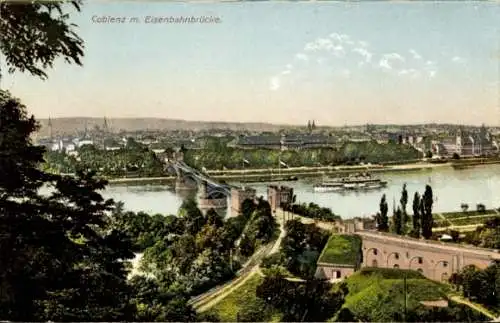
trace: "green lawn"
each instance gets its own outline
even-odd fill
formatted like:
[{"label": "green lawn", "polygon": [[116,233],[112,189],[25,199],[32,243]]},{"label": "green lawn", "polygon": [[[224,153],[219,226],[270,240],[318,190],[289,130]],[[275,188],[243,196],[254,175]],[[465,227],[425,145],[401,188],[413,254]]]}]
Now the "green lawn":
[{"label": "green lawn", "polygon": [[[406,272],[407,308],[409,314],[418,308],[422,308],[421,301],[433,301],[442,299],[446,299],[451,290],[448,285],[429,280],[416,271],[393,269],[371,268],[364,268],[346,279],[347,284],[349,289],[349,293],[343,306],[351,311],[358,319],[363,321],[384,322],[393,321],[401,315],[404,311],[404,277]],[[449,306],[454,308],[464,306],[450,301]],[[472,313],[476,316],[482,316],[477,312],[468,308],[465,310]]]},{"label": "green lawn", "polygon": [[494,215],[499,214],[493,209],[488,209],[490,210],[486,210],[483,212],[479,212],[475,210],[472,210],[464,212],[462,211],[450,212],[440,213],[446,218],[452,220],[456,218],[471,217],[479,216]]},{"label": "green lawn", "polygon": [[324,263],[344,265],[351,265],[356,266],[360,260],[361,238],[356,235],[345,235],[333,234],[329,239],[318,260],[318,263]]},{"label": "green lawn", "polygon": [[500,214],[493,213],[495,214],[477,214],[473,216],[465,217],[447,218],[451,220],[451,224],[446,220],[441,219],[437,218],[434,220],[434,224],[433,226],[437,228],[442,227],[447,227],[452,225],[457,226],[469,225],[478,224],[482,224],[489,220],[500,217]]},{"label": "green lawn", "polygon": [[217,315],[222,322],[237,322],[237,313],[246,306],[252,307],[261,306],[265,317],[265,321],[279,322],[281,317],[280,313],[274,310],[269,309],[265,302],[256,296],[256,288],[263,282],[263,277],[256,273],[243,285],[228,295],[208,311],[209,313]]}]

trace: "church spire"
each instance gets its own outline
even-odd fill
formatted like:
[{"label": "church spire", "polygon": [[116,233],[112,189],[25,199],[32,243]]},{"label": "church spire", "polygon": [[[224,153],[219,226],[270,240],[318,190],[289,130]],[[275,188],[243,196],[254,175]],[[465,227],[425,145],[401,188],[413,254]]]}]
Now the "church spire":
[{"label": "church spire", "polygon": [[52,141],[53,138],[53,129],[51,117],[49,115],[48,122],[49,136]]}]

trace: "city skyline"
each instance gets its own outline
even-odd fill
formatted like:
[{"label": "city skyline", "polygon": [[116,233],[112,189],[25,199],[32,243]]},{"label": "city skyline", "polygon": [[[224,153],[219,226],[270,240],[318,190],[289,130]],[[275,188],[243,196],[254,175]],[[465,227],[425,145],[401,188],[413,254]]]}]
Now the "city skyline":
[{"label": "city skyline", "polygon": [[[135,118],[148,117],[212,122],[263,122],[275,124],[303,124],[305,120],[317,120],[319,125],[406,124],[441,123],[499,125],[500,121],[499,65],[500,49],[498,41],[498,5],[489,2],[471,3],[223,3],[216,4],[172,3],[129,3],[102,2],[85,4],[81,13],[72,13],[72,19],[79,27],[76,32],[85,40],[83,67],[72,66],[60,61],[48,73],[48,81],[42,81],[25,74],[2,75],[2,85],[23,101],[37,118],[81,117]],[[208,23],[153,24],[147,17],[205,17]],[[129,19],[137,17],[139,22],[111,23],[102,21],[109,16]]]}]

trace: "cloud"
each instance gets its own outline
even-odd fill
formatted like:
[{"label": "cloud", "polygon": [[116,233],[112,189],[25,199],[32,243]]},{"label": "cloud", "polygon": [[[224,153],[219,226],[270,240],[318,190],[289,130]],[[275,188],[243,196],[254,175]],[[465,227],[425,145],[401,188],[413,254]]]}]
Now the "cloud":
[{"label": "cloud", "polygon": [[340,43],[347,42],[345,41],[350,41],[350,36],[344,34],[332,33],[331,35],[330,33],[330,38],[331,38]]},{"label": "cloud", "polygon": [[379,66],[386,69],[391,70],[392,68],[392,67],[389,63],[388,59],[384,58],[382,58],[379,62]]},{"label": "cloud", "polygon": [[358,41],[358,44],[363,47],[368,47],[369,43],[368,45],[368,42],[364,41]]},{"label": "cloud", "polygon": [[309,59],[309,57],[305,54],[301,53],[297,53],[295,56],[295,58],[299,60],[308,61]]},{"label": "cloud", "polygon": [[275,77],[277,76],[270,78],[270,89],[271,91],[275,91],[279,89],[280,87],[281,86],[279,77]]},{"label": "cloud", "polygon": [[314,41],[306,44],[304,48],[304,51],[311,52],[318,52],[323,51],[330,52],[336,56],[339,57],[343,56],[345,54],[345,50],[343,46],[342,47],[342,42],[338,42],[334,44],[334,40],[333,42],[332,39],[326,38],[319,38]]},{"label": "cloud", "polygon": [[354,48],[352,51],[359,54],[365,58],[365,61],[366,63],[370,63],[373,55],[369,51],[364,48]]},{"label": "cloud", "polygon": [[429,71],[428,74],[430,78],[434,78],[436,75],[437,71],[433,70],[431,71]]},{"label": "cloud", "polygon": [[406,59],[399,54],[397,53],[388,53],[390,54],[386,54],[382,55],[382,57],[379,61],[379,66],[387,70],[392,70],[393,68],[393,63],[396,62],[404,62],[405,60]]},{"label": "cloud", "polygon": [[411,69],[403,69],[398,72],[398,75],[404,76],[408,76],[412,78],[415,78],[419,76],[420,74],[420,72],[413,68],[409,68]]},{"label": "cloud", "polygon": [[334,47],[334,45],[331,39],[325,38],[318,38],[318,39],[312,42],[306,44],[304,48],[305,51],[314,51],[312,52],[323,50],[328,50]]},{"label": "cloud", "polygon": [[452,62],[459,63],[464,63],[465,61],[462,57],[458,56],[454,56],[452,59]]},{"label": "cloud", "polygon": [[413,49],[410,49],[409,52],[415,60],[419,60],[423,58],[422,57],[418,52]]},{"label": "cloud", "polygon": [[282,75],[286,75],[291,73],[291,71],[289,70],[285,70],[281,72]]},{"label": "cloud", "polygon": [[335,56],[340,57],[341,57],[345,55],[345,51],[343,46],[339,45],[337,45],[331,49],[331,51]]},{"label": "cloud", "polygon": [[398,60],[403,62],[405,61],[404,57],[397,53],[391,53],[387,54],[384,54],[383,57],[384,58],[388,60]]}]

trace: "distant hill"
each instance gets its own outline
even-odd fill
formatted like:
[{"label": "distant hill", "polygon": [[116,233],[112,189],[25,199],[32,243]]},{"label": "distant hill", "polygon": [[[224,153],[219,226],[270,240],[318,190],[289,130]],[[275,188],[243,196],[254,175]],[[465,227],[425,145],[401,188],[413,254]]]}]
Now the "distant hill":
[{"label": "distant hill", "polygon": [[[294,127],[289,125],[276,125],[268,123],[248,123],[226,122],[190,121],[183,120],[153,118],[109,118],[107,121],[108,129],[113,132],[118,132],[122,130],[127,131],[152,130],[191,130],[195,131],[199,130],[218,129],[242,130],[257,131],[275,131],[285,128]],[[84,131],[86,124],[89,131],[97,127],[102,128],[104,123],[104,118],[68,117],[70,118],[55,118],[51,119],[54,134],[63,134],[70,135],[80,131]],[[38,119],[41,128],[38,134],[41,136],[49,136],[48,123],[48,119]]]}]

